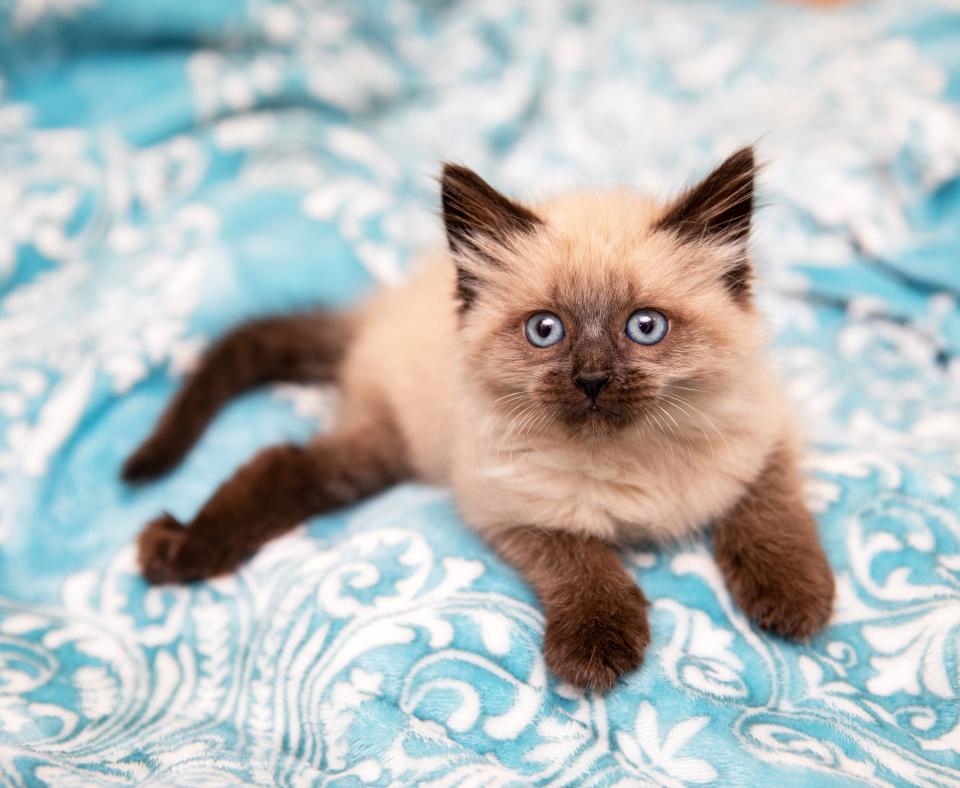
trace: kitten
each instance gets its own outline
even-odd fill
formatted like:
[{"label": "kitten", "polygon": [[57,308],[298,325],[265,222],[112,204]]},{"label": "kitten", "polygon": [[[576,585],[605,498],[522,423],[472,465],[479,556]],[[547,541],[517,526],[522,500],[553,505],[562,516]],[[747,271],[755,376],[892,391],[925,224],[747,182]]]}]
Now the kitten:
[{"label": "kitten", "polygon": [[265,319],[239,327],[212,347],[151,435],[124,465],[124,479],[137,482],[159,475],[178,463],[221,405],[244,389],[273,380],[341,382],[346,408],[339,427],[306,445],[264,449],[224,484],[186,527],[167,514],[149,524],[139,538],[139,560],[148,582],[190,582],[232,571],[262,545],[312,515],[350,504],[408,478],[452,486],[460,512],[531,584],[546,610],[545,659],[554,674],[578,686],[606,689],[641,663],[650,636],[646,599],[618,558],[615,545],[680,539],[712,523],[716,559],[736,602],[760,627],[800,640],[823,628],[831,613],[834,584],[812,517],[802,502],[787,406],[765,359],[763,326],[752,302],[748,243],[753,207],[755,165],[752,149],[743,149],[667,206],[621,191],[571,194],[530,208],[508,199],[467,168],[446,164],[440,185],[449,250],[431,256],[404,288],[379,293],[353,313],[317,313]]}]

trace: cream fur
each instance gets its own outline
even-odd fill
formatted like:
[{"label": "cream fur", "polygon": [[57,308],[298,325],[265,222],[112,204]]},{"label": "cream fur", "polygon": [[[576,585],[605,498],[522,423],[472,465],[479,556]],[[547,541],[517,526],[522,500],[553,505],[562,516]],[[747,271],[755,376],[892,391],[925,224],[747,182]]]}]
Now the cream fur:
[{"label": "cream fur", "polygon": [[[479,298],[460,322],[456,312],[453,262],[444,251],[427,257],[404,288],[379,293],[360,311],[358,332],[342,372],[348,419],[359,419],[372,407],[386,409],[403,433],[415,469],[427,481],[451,485],[465,520],[482,530],[528,525],[593,534],[615,541],[672,540],[690,534],[730,508],[760,471],[771,449],[791,433],[787,409],[765,358],[765,340],[758,315],[731,300],[718,282],[732,252],[722,247],[682,245],[669,234],[649,229],[662,207],[624,192],[575,194],[534,207],[546,228],[496,251],[500,267],[481,260],[460,260],[483,280]],[[646,305],[683,315],[673,340],[689,343],[691,358],[676,363],[676,389],[666,388],[670,406],[633,427],[602,437],[574,437],[540,415],[516,418],[529,379],[525,354],[530,352],[516,316],[543,309],[560,310],[551,300],[558,292],[572,297],[623,290],[629,284],[637,286]],[[695,392],[682,383],[692,376],[701,381]]]}]

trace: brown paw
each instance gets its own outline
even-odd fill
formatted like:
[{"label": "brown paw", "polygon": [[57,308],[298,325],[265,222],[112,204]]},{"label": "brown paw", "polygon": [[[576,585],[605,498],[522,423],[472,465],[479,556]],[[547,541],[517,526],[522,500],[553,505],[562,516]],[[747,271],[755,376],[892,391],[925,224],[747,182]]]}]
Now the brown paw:
[{"label": "brown paw", "polygon": [[207,579],[235,571],[246,556],[237,552],[236,545],[226,542],[214,546],[202,537],[202,533],[195,525],[185,526],[168,514],[163,514],[145,527],[138,538],[138,560],[144,578],[152,584],[185,583]]},{"label": "brown paw", "polygon": [[138,561],[145,579],[152,584],[182,582],[187,579],[184,575],[182,564],[183,547],[187,540],[187,529],[169,514],[164,514],[148,524],[141,533],[138,539]]},{"label": "brown paw", "polygon": [[144,443],[129,456],[122,467],[121,476],[123,480],[129,483],[139,483],[149,481],[163,475],[173,469],[180,460],[179,454],[155,442],[149,440]]},{"label": "brown paw", "polygon": [[608,593],[597,599],[580,599],[562,609],[548,614],[544,648],[547,665],[556,676],[575,686],[603,691],[611,689],[619,678],[635,669],[642,663],[645,650],[650,641],[650,630],[647,615],[647,601],[638,587],[630,585],[614,593]]},{"label": "brown paw", "polygon": [[832,613],[834,593],[834,579],[826,559],[797,561],[789,574],[744,571],[729,579],[731,593],[739,606],[759,627],[791,640],[804,640],[822,630],[827,624]]}]

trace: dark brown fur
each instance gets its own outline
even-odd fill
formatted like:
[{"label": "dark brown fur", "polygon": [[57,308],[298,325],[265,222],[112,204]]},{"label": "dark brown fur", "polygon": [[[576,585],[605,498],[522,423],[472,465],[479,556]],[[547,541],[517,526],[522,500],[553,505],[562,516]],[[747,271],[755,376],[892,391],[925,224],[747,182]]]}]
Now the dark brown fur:
[{"label": "dark brown fur", "polygon": [[186,527],[166,513],[149,524],[139,537],[139,561],[146,579],[153,583],[194,581],[233,571],[268,541],[293,528],[308,517],[354,503],[403,479],[409,474],[403,460],[404,452],[398,435],[383,422],[358,424],[322,437],[307,446],[281,445],[263,450],[224,483]]},{"label": "dark brown fur", "polygon": [[[503,242],[515,233],[530,232],[542,224],[541,219],[524,206],[514,202],[498,192],[469,168],[445,162],[441,182],[441,201],[449,246],[454,255],[463,247],[470,247],[477,251],[483,251],[476,245],[480,238]],[[458,266],[457,291],[461,310],[468,308],[475,299],[477,284],[476,277]]]},{"label": "dark brown fur", "polygon": [[650,639],[647,611],[648,603],[640,589],[624,568],[614,548],[598,538],[533,528],[515,528],[490,537],[491,543],[505,559],[516,567],[535,591],[545,609],[547,621],[544,642],[545,659],[551,672],[576,686],[604,690],[612,688],[618,678],[639,666]]},{"label": "dark brown fur", "polygon": [[816,523],[803,503],[799,482],[790,451],[780,448],[770,458],[763,472],[751,485],[732,511],[719,521],[713,534],[716,559],[734,599],[743,611],[760,626],[787,638],[804,639],[823,628],[831,615],[834,592],[834,578],[818,538]]},{"label": "dark brown fur", "polygon": [[332,380],[348,344],[350,333],[349,321],[339,314],[318,312],[260,319],[240,326],[219,340],[206,354],[194,373],[168,406],[152,433],[125,463],[121,476],[128,482],[139,482],[155,478],[171,470],[180,462],[219,410],[235,395],[270,381],[307,382],[324,382]]},{"label": "dark brown fur", "polygon": [[691,242],[700,243],[712,239],[718,242],[735,244],[740,250],[739,261],[724,274],[724,281],[733,297],[740,303],[748,303],[750,295],[752,274],[747,254],[746,244],[750,231],[754,206],[755,157],[752,148],[744,148],[733,154],[703,180],[680,197],[655,227],[659,229],[672,230]]}]

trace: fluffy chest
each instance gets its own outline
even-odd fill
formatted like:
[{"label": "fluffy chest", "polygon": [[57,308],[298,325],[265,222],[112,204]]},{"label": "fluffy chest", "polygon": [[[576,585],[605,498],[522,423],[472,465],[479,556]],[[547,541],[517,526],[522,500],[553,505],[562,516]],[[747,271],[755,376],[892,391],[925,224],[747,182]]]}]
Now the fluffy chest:
[{"label": "fluffy chest", "polygon": [[647,441],[603,447],[588,451],[556,445],[487,442],[476,438],[473,448],[473,460],[454,474],[454,486],[465,515],[476,527],[489,528],[526,523],[584,533],[624,542],[675,540],[700,528],[734,504],[756,472],[763,450],[758,446],[752,454],[761,454],[754,463],[747,447],[717,446],[706,441],[678,446],[665,442]]}]

